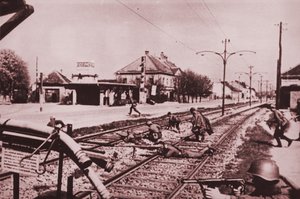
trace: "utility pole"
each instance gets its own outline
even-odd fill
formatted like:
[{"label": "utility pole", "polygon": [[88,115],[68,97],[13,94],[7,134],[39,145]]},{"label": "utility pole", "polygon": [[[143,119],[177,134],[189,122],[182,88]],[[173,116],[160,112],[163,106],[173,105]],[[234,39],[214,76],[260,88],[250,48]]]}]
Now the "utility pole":
[{"label": "utility pole", "polygon": [[262,77],[264,76],[260,75],[260,103],[262,103],[262,80],[263,82]]},{"label": "utility pole", "polygon": [[40,112],[44,111],[43,110],[42,106],[43,100],[43,73],[40,73],[40,81],[39,94],[39,98],[40,108]]},{"label": "utility pole", "polygon": [[139,102],[141,103],[145,103],[146,101],[145,86],[145,77],[146,73],[145,69],[146,70],[145,66],[146,62],[146,56],[141,56],[141,65],[140,63],[141,71],[141,75],[140,90],[139,92],[140,96]]},{"label": "utility pole", "polygon": [[268,100],[268,85],[269,83],[268,82],[270,81],[266,80],[266,103]]},{"label": "utility pole", "polygon": [[229,39],[225,39],[225,40],[221,42],[224,42],[224,52],[222,53],[217,52],[213,51],[206,51],[208,50],[196,52],[196,54],[201,54],[201,56],[204,56],[204,53],[212,53],[217,55],[220,56],[223,62],[223,81],[222,98],[222,116],[224,115],[225,109],[225,85],[226,69],[226,65],[228,60],[231,56],[237,54],[238,52],[241,57],[243,54],[243,52],[250,52],[255,54],[256,52],[248,50],[243,50],[237,51],[230,53],[227,54],[227,42],[231,42],[230,41]]},{"label": "utility pole", "polygon": [[249,92],[250,96],[249,95],[250,100],[249,98],[249,104],[251,108],[252,102],[252,70],[254,66],[249,66],[250,71],[249,75],[250,85],[249,90],[250,88]]},{"label": "utility pole", "polygon": [[39,94],[38,85],[38,55],[36,58],[36,85],[35,98],[35,102],[37,102]]},{"label": "utility pole", "polygon": [[222,116],[224,115],[225,109],[225,80],[226,72],[227,56],[227,42],[230,42],[230,40],[225,39],[224,42],[224,51],[223,55],[224,53],[223,58],[224,58],[223,61],[223,81],[222,96]]},{"label": "utility pole", "polygon": [[[240,75],[239,73],[238,80],[239,89],[241,89],[240,79]],[[238,98],[238,104],[240,101],[240,93],[239,91]]]},{"label": "utility pole", "polygon": [[279,109],[280,105],[280,96],[281,80],[281,69],[282,53],[282,46],[281,42],[282,38],[282,22],[280,22],[279,27],[279,57],[277,61],[277,69],[276,86],[276,109]]}]

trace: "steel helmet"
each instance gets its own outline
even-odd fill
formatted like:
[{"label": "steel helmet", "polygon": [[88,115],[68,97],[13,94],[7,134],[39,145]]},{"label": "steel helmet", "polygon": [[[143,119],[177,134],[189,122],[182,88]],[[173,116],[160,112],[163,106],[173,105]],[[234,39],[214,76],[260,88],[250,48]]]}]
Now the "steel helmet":
[{"label": "steel helmet", "polygon": [[194,107],[191,107],[190,110],[190,112],[192,112],[196,110]]},{"label": "steel helmet", "polygon": [[153,123],[151,121],[147,121],[146,124],[147,125],[149,126]]},{"label": "steel helmet", "polygon": [[279,168],[276,164],[275,161],[266,159],[259,159],[261,160],[256,160],[252,162],[248,172],[255,176],[257,176],[267,181],[275,181],[279,180]]}]

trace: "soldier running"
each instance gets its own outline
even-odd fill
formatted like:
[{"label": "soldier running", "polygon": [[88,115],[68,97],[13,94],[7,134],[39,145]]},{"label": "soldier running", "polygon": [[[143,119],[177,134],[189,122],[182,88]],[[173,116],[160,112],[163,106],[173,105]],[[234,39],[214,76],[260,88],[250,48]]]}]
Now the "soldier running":
[{"label": "soldier running", "polygon": [[284,135],[285,132],[289,126],[289,120],[286,118],[284,116],[280,111],[276,109],[271,105],[270,104],[265,107],[272,111],[272,113],[267,121],[269,128],[270,128],[274,123],[275,127],[274,135],[273,135],[277,142],[277,146],[275,147],[282,147],[281,139],[283,139],[287,141],[289,147],[292,143],[292,139],[289,138]]}]

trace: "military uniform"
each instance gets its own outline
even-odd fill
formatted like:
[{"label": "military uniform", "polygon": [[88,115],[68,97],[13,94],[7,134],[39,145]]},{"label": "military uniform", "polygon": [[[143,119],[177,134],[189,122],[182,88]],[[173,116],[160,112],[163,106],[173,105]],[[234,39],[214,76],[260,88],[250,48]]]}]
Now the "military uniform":
[{"label": "military uniform", "polygon": [[[205,139],[206,127],[206,123],[204,117],[198,112],[194,112],[193,115],[191,123],[192,121],[192,131],[196,137],[196,140],[203,141]],[[201,140],[200,138],[201,135]]]},{"label": "military uniform", "polygon": [[168,113],[169,119],[169,124],[168,128],[173,127],[174,127],[179,131],[180,131],[180,127],[179,127],[181,120],[177,117],[174,115],[170,113]]},{"label": "military uniform", "polygon": [[282,147],[282,144],[280,139],[284,139],[288,142],[288,146],[290,146],[292,142],[292,140],[284,135],[285,131],[287,130],[289,126],[289,122],[280,111],[277,110],[272,108],[272,110],[271,108],[272,114],[271,113],[270,118],[267,122],[267,123],[270,127],[273,124],[275,124],[275,130],[274,135],[273,135],[276,140],[278,144],[277,146],[280,147]]},{"label": "military uniform", "polygon": [[146,138],[153,142],[157,142],[158,140],[162,138],[161,127],[157,124],[153,124],[152,122],[147,124],[149,127],[149,132],[146,136],[145,138]]}]

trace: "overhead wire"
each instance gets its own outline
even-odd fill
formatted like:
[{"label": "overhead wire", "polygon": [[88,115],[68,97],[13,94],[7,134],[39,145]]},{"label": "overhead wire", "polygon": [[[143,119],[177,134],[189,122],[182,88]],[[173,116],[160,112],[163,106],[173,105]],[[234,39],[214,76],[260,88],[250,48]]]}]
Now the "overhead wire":
[{"label": "overhead wire", "polygon": [[[188,2],[188,0],[185,0],[185,2],[187,6],[200,20],[207,28],[210,28],[210,25],[202,18],[204,17],[200,15],[199,12],[197,12],[195,8],[189,4],[191,3]],[[212,61],[218,66],[219,66],[219,62],[216,61],[216,59],[213,59],[210,57],[205,56],[205,59],[209,60],[207,61]],[[214,33],[216,34],[215,31]]]},{"label": "overhead wire", "polygon": [[196,52],[196,50],[192,48],[180,40],[178,39],[174,36],[170,34],[157,25],[152,22],[148,19],[139,13],[137,12],[133,9],[121,1],[120,0],[116,0],[118,3],[122,5],[129,10],[135,14],[148,23],[157,29],[162,32],[169,37],[176,41],[176,43],[179,43],[186,48],[194,52]]},{"label": "overhead wire", "polygon": [[[208,11],[208,12],[217,26],[221,32],[225,37],[226,38],[228,38],[226,34],[223,30],[220,24],[219,24],[217,19],[209,7],[205,1],[206,0],[201,0],[204,6]],[[249,66],[250,65],[244,57],[241,57],[243,61],[244,61],[247,66]],[[235,46],[230,42],[229,41],[229,46],[230,44],[233,48]]]}]

